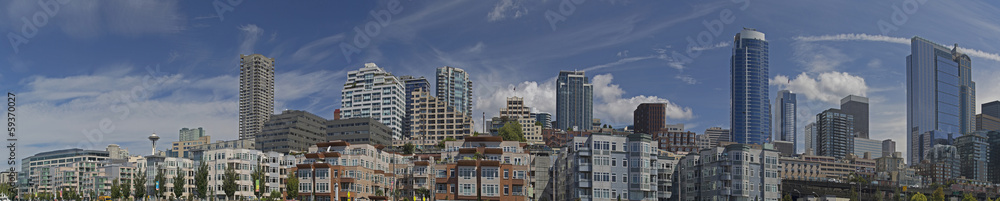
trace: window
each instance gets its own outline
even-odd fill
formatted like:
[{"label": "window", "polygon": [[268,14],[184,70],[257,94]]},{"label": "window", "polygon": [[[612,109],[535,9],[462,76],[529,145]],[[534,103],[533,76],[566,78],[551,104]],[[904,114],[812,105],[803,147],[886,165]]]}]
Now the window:
[{"label": "window", "polygon": [[509,175],[509,171],[508,169],[504,169],[503,172],[503,179],[508,179]]},{"label": "window", "polygon": [[499,185],[495,184],[483,184],[482,187],[483,196],[498,196],[499,190]]},{"label": "window", "polygon": [[459,168],[459,176],[463,179],[472,179],[474,176],[475,178],[475,168]]},{"label": "window", "polygon": [[481,173],[483,178],[489,180],[496,179],[494,178],[498,177],[498,169],[494,168],[483,168]]},{"label": "window", "polygon": [[525,171],[515,171],[514,179],[525,179]]},{"label": "window", "polygon": [[504,195],[508,195],[509,190],[509,186],[508,185],[504,185],[504,192],[503,190]]},{"label": "window", "polygon": [[628,167],[628,164],[627,159],[623,158],[622,161],[623,168],[624,167]]},{"label": "window", "polygon": [[470,195],[468,196],[475,195],[475,194],[473,191],[473,184],[460,184],[460,189],[459,194],[462,195]]}]

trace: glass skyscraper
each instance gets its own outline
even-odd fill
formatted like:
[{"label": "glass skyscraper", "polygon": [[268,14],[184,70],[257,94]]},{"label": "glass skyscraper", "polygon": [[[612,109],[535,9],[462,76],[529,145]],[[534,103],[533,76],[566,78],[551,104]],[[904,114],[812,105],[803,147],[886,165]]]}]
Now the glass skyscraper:
[{"label": "glass skyscraper", "polygon": [[770,142],[771,128],[771,123],[769,99],[769,61],[768,44],[763,33],[746,28],[734,37],[733,53],[731,59],[731,111],[730,120],[732,128],[731,133],[731,140],[738,143],[753,144],[762,144]]},{"label": "glass skyscraper", "polygon": [[423,77],[416,78],[412,76],[400,76],[399,79],[404,82],[405,98],[405,116],[404,116],[402,132],[405,137],[410,137],[411,131],[411,127],[413,123],[411,110],[413,106],[413,91],[418,90],[428,92],[430,91],[430,85],[427,79]]},{"label": "glass skyscraper", "polygon": [[586,76],[584,71],[560,71],[556,84],[557,92],[557,98],[556,125],[557,129],[575,128],[575,130],[591,130],[593,119],[593,87]]},{"label": "glass skyscraper", "polygon": [[473,91],[471,79],[466,71],[460,68],[445,66],[436,69],[436,95],[439,100],[443,100],[457,111],[463,113],[467,116],[471,117],[472,113]]},{"label": "glass skyscraper", "polygon": [[796,113],[797,107],[796,94],[786,90],[780,90],[777,95],[774,102],[774,114],[773,118],[775,135],[773,136],[775,140],[790,142],[796,151],[796,154],[798,146],[797,139]]},{"label": "glass skyscraper", "polygon": [[975,84],[971,78],[971,61],[969,57],[957,50],[957,44],[951,49],[919,37],[913,37],[911,41],[911,55],[907,56],[907,102],[908,160],[911,165],[923,160],[925,152],[935,145],[940,144],[951,145],[954,139],[966,133],[972,132],[975,127]]}]

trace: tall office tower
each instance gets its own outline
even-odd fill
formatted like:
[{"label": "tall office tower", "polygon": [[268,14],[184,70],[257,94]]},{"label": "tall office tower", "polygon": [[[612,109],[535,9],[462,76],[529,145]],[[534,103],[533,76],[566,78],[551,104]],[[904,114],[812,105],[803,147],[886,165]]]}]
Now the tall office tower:
[{"label": "tall office tower", "polygon": [[633,124],[635,129],[635,133],[652,134],[663,128],[666,123],[666,110],[665,112],[666,104],[664,103],[642,103],[633,111]]},{"label": "tall office tower", "polygon": [[[1000,167],[1000,131],[979,131],[982,136],[984,132],[987,138],[987,142],[991,151],[987,152],[988,154],[988,167]],[[988,173],[988,180],[995,184],[1000,182],[1000,168],[989,168]]]},{"label": "tall office tower", "polygon": [[586,76],[584,71],[560,71],[556,84],[557,92],[556,129],[588,130],[592,127],[593,115],[593,87]]},{"label": "tall office tower", "polygon": [[984,114],[977,114],[976,117],[976,131],[1000,131],[1000,118],[994,117],[990,115]]},{"label": "tall office tower", "polygon": [[531,113],[531,114],[535,119],[536,122],[541,122],[541,128],[544,129],[550,129],[552,125],[549,123],[551,120],[551,114],[547,113]]},{"label": "tall office tower", "polygon": [[341,115],[342,119],[346,119],[362,117],[370,117],[384,124],[392,129],[393,142],[394,141],[403,139],[402,128],[402,124],[405,114],[405,95],[403,83],[389,72],[373,63],[367,63],[361,69],[348,72],[348,76],[347,81],[342,91],[341,110]]},{"label": "tall office tower", "polygon": [[869,101],[867,97],[858,96],[854,95],[849,95],[841,100],[841,110],[845,113],[854,116],[854,136],[860,138],[869,139]]},{"label": "tall office tower", "polygon": [[882,152],[883,152],[882,156],[889,156],[895,153],[896,151],[896,142],[891,139],[887,139],[882,141]]},{"label": "tall office tower", "polygon": [[853,132],[853,116],[845,113],[838,109],[831,108],[817,115],[816,132],[817,130],[816,138],[817,144],[816,155],[834,157],[839,159],[843,158],[854,151]]},{"label": "tall office tower", "polygon": [[978,131],[976,132],[969,133],[955,139],[955,146],[958,151],[958,155],[960,163],[960,169],[961,175],[968,179],[976,184],[985,184],[989,181],[988,176],[989,161],[990,145],[987,140],[988,133],[983,131]]},{"label": "tall office tower", "polygon": [[404,83],[405,89],[405,97],[404,95],[405,103],[405,114],[403,122],[402,130],[405,137],[411,137],[412,132],[411,129],[413,123],[411,118],[413,114],[412,108],[413,98],[413,92],[418,89],[423,92],[430,93],[430,87],[429,83],[427,79],[423,77],[415,78],[412,76],[400,76],[399,79]]},{"label": "tall office tower", "polygon": [[274,111],[274,59],[266,57],[260,54],[244,55],[240,54],[240,96],[239,107],[240,111],[239,122],[239,139],[252,139],[257,134],[261,132],[266,122]]},{"label": "tall office tower", "polygon": [[794,150],[798,146],[797,137],[797,128],[796,124],[797,120],[796,115],[797,107],[796,94],[786,90],[782,90],[778,92],[776,99],[775,98],[773,107],[774,111],[772,119],[774,123],[773,127],[775,132],[774,139],[778,141],[783,141],[790,142]]},{"label": "tall office tower", "polygon": [[815,155],[817,146],[816,144],[817,140],[816,135],[817,134],[816,129],[816,125],[813,121],[804,127],[804,133],[805,141],[804,139],[805,147],[804,153],[811,154]]},{"label": "tall office tower", "polygon": [[731,61],[731,111],[730,120],[732,141],[745,144],[763,144],[768,142],[771,134],[771,125],[769,98],[769,61],[768,44],[763,33],[750,29],[745,28],[738,34],[734,38]]},{"label": "tall office tower", "polygon": [[444,101],[461,113],[465,113],[465,115],[471,117],[472,113],[473,95],[473,84],[467,72],[463,69],[446,66],[436,69],[437,80],[436,87],[437,98]]},{"label": "tall office tower", "polygon": [[[923,160],[927,149],[939,143],[951,144],[952,140],[966,133],[972,132],[975,127],[975,84],[972,80],[971,68],[972,64],[969,56],[957,50],[957,44],[951,49],[919,37],[912,37],[911,42],[911,55],[907,56],[907,127],[908,135],[907,140],[908,160],[911,165]],[[920,140],[921,135],[926,133],[931,134]]]},{"label": "tall office tower", "polygon": [[196,129],[183,128],[179,130],[179,140],[177,141],[193,141],[197,140],[201,137],[206,136],[205,131],[202,127],[200,127]]},{"label": "tall office tower", "polygon": [[719,127],[711,127],[707,129],[706,129],[704,133],[702,134],[707,135],[708,135],[711,142],[712,146],[718,146],[720,141],[721,142],[731,142],[730,136],[730,130],[728,129],[723,129]]},{"label": "tall office tower", "polygon": [[327,120],[314,114],[305,111],[293,110],[286,110],[279,114],[273,114],[265,125],[264,129],[255,139],[256,148],[264,152],[271,151],[283,153],[290,153],[290,151],[303,152],[307,151],[310,146],[320,142],[325,142],[326,138],[325,124]]},{"label": "tall office tower", "polygon": [[982,104],[982,114],[984,114],[999,118],[1000,118],[1000,101],[993,101],[986,103]]},{"label": "tall office tower", "polygon": [[869,159],[873,159],[878,158],[883,156],[883,141],[871,139],[867,139],[858,137],[852,137],[853,143],[853,148],[852,153],[859,157],[864,157],[866,153],[870,156]]},{"label": "tall office tower", "polygon": [[[527,107],[521,97],[508,97],[506,101],[506,107],[500,109],[499,117],[508,121],[512,121],[520,124],[521,126],[523,135],[529,144],[545,144],[544,140],[541,134],[541,126],[535,125],[536,119],[530,117],[531,111],[530,107]],[[506,122],[500,123],[505,124]]]}]

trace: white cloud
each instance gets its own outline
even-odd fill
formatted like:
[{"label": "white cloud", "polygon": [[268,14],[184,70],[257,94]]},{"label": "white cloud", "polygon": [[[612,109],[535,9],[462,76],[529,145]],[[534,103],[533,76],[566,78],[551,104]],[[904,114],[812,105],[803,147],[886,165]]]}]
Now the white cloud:
[{"label": "white cloud", "polygon": [[[612,67],[628,63],[644,60],[648,59],[657,58],[657,56],[652,56],[630,57],[620,59],[617,61],[609,63],[592,66],[585,69],[583,70],[586,71],[592,71],[610,67]],[[620,51],[618,55],[622,54],[620,53]]]},{"label": "white cloud", "polygon": [[[173,0],[161,1],[144,1],[111,0],[107,1],[68,1],[64,4],[59,4],[58,10],[54,11],[45,26],[37,28],[41,31],[54,27],[59,27],[67,36],[82,38],[90,38],[106,34],[129,35],[176,33],[185,29],[186,20],[179,11],[178,1]],[[13,23],[0,23],[0,25],[7,26],[11,30],[20,30],[22,16],[29,19],[37,12],[45,13],[44,9],[35,1],[11,1],[6,3],[6,20],[0,20]]]},{"label": "white cloud", "polygon": [[475,43],[477,44],[471,47],[467,50],[470,53],[480,53],[485,50],[487,46],[482,42],[480,41],[481,42]]},{"label": "white cloud", "polygon": [[848,95],[853,95],[866,96],[868,88],[864,78],[844,72],[826,72],[820,74],[814,78],[804,73],[799,74],[796,78],[792,79],[784,75],[778,75],[770,80],[770,84],[778,86],[780,90],[790,90],[791,92],[803,95],[810,100],[817,100],[835,104],[839,104],[839,100]]},{"label": "white cloud", "polygon": [[237,27],[240,31],[242,38],[238,51],[239,54],[249,55],[255,53],[254,47],[262,35],[264,31],[260,28],[254,24],[250,24]]},{"label": "white cloud", "polygon": [[296,61],[302,61],[311,64],[316,63],[332,56],[340,56],[340,49],[336,45],[346,37],[344,33],[329,36],[309,42],[304,45],[292,54],[292,59]]},{"label": "white cloud", "polygon": [[496,4],[491,12],[489,12],[487,16],[489,21],[492,22],[503,20],[507,18],[515,19],[523,16],[527,14],[528,12],[527,8],[523,7],[523,0],[501,0]]},{"label": "white cloud", "polygon": [[692,85],[693,85],[698,83],[696,79],[693,77],[689,75],[677,74],[679,75],[675,75],[675,78],[687,84]]},{"label": "white cloud", "polygon": [[909,45],[911,40],[908,38],[895,37],[880,35],[858,34],[850,33],[847,34],[828,35],[814,36],[798,36],[793,38],[793,40],[806,42],[827,41],[870,41],[885,42],[902,44]]},{"label": "white cloud", "polygon": [[696,51],[700,51],[711,50],[730,46],[730,42],[726,41],[722,42],[709,46],[703,46],[705,47],[699,46],[695,47],[691,47],[691,50]]},{"label": "white cloud", "polygon": [[[519,97],[524,98],[525,105],[532,108],[532,112],[543,112],[555,115],[556,92],[555,85],[555,77],[544,82],[526,81],[514,84],[510,84],[496,88],[488,88],[484,87],[476,89],[491,90],[489,91],[477,92],[473,106],[475,111],[486,112],[487,119],[498,115],[498,110],[506,106],[506,98],[511,97]],[[477,114],[473,113],[473,119],[477,123],[476,128],[482,128],[481,122],[482,114]]]},{"label": "white cloud", "polygon": [[[815,36],[797,36],[792,39],[798,42],[807,42],[830,41],[870,41],[894,43],[908,45],[912,44],[910,38],[895,37],[880,35],[856,34],[850,33],[848,34],[827,35]],[[971,56],[996,61],[1000,61],[1000,55],[979,50],[959,47],[960,51]]]},{"label": "white cloud", "polygon": [[805,66],[808,72],[825,72],[837,70],[837,67],[846,62],[853,60],[852,58],[843,53],[838,49],[829,46],[811,43],[799,42],[795,42],[793,45],[793,60],[801,65]]}]

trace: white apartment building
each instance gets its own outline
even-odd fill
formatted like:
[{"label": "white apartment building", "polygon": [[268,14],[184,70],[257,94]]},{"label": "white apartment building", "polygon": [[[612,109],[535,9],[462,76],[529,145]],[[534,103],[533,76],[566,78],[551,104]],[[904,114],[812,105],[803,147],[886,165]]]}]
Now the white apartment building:
[{"label": "white apartment building", "polygon": [[393,140],[402,140],[404,136],[402,132],[403,119],[405,116],[405,98],[404,84],[396,77],[373,63],[366,63],[364,67],[358,70],[348,72],[348,77],[342,91],[341,110],[341,118],[346,119],[364,117],[370,117],[377,120],[389,127],[393,129]]}]

